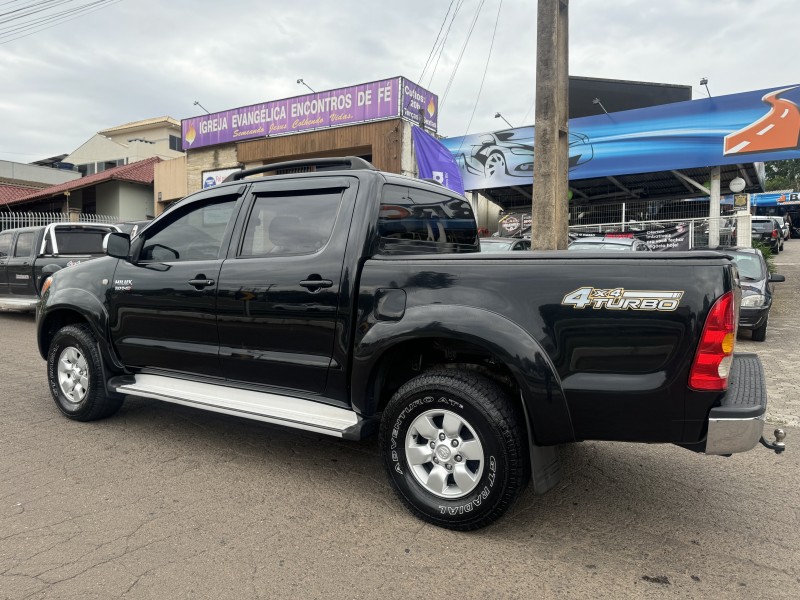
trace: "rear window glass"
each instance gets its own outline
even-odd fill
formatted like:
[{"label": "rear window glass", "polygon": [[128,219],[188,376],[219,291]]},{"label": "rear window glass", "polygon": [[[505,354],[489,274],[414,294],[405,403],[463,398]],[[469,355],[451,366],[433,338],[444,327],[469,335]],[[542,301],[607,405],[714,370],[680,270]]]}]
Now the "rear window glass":
[{"label": "rear window glass", "polygon": [[[59,254],[69,255],[70,254],[103,254],[103,240],[108,231],[97,229],[63,229],[57,228],[55,231],[56,242]],[[52,240],[48,239],[46,248],[48,255],[53,252],[51,241]]]},{"label": "rear window glass", "polygon": [[774,222],[770,220],[768,221],[757,221],[753,220],[752,223],[752,230],[761,232],[766,231],[772,231],[775,227]]},{"label": "rear window glass", "polygon": [[378,227],[382,249],[395,251],[401,248],[411,252],[454,252],[479,250],[478,244],[477,227],[471,207],[467,201],[461,198],[440,194],[417,188],[386,184],[382,189]]}]

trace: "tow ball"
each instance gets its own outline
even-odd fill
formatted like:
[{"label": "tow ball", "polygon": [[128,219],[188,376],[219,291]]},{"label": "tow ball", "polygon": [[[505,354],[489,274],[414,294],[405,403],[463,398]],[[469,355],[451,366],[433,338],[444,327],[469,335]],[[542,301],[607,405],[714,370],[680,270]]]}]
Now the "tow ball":
[{"label": "tow ball", "polygon": [[760,439],[760,443],[767,448],[773,450],[777,454],[781,453],[787,448],[784,442],[786,435],[785,431],[781,429],[775,429],[774,431],[775,441],[771,443],[766,441],[766,439],[762,436]]}]

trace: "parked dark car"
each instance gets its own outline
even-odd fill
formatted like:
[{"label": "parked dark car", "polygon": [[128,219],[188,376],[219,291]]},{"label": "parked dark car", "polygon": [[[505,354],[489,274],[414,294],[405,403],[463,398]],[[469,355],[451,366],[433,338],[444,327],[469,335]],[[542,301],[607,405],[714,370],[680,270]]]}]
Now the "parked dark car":
[{"label": "parked dark car", "polygon": [[782,243],[782,237],[781,230],[777,223],[770,217],[752,217],[751,228],[752,242],[759,242],[768,246],[774,254],[779,254]]},{"label": "parked dark car", "polygon": [[82,262],[104,255],[103,240],[107,233],[119,230],[113,225],[86,223],[66,223],[10,229],[0,232],[0,310],[33,311],[38,302],[43,285],[52,274],[66,267],[72,267]]},{"label": "parked dark car", "polygon": [[766,337],[770,307],[772,302],[772,283],[785,282],[785,276],[776,274],[770,274],[762,254],[759,250],[751,248],[732,248],[723,251],[732,257],[738,268],[740,279],[740,286],[742,291],[739,318],[739,329],[752,330],[752,339],[756,341],[764,341]]},{"label": "parked dark car", "polygon": [[603,236],[579,238],[571,243],[568,247],[568,250],[575,251],[650,251],[650,247],[644,242],[631,236],[624,236],[608,235]]},{"label": "parked dark car", "polygon": [[499,252],[516,251],[531,250],[531,241],[527,238],[501,238],[484,238],[480,240],[480,246],[481,252]]},{"label": "parked dark car", "polygon": [[783,216],[770,216],[775,221],[779,228],[781,239],[780,245],[779,247],[780,251],[784,251],[784,244],[786,239],[789,239],[790,235],[790,229],[788,224],[785,220]]}]

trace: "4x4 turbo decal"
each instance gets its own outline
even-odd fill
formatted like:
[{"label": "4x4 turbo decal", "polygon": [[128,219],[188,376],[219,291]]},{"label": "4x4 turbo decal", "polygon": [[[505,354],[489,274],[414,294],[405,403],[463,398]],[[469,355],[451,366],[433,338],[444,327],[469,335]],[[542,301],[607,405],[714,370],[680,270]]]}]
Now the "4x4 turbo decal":
[{"label": "4x4 turbo decal", "polygon": [[576,309],[583,309],[590,306],[594,309],[627,310],[658,311],[672,311],[676,310],[683,295],[684,291],[651,291],[625,290],[624,288],[600,289],[592,287],[582,287],[566,295],[562,301],[562,305],[571,306]]}]

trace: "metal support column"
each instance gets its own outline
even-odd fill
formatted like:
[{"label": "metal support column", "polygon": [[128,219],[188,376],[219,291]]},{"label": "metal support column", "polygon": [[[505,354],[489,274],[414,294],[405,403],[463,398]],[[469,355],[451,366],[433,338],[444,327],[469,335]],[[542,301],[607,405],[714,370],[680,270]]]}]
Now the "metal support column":
[{"label": "metal support column", "polygon": [[710,185],[709,220],[709,241],[708,239],[709,248],[717,248],[720,244],[720,190],[721,168],[718,166],[710,169]]}]

